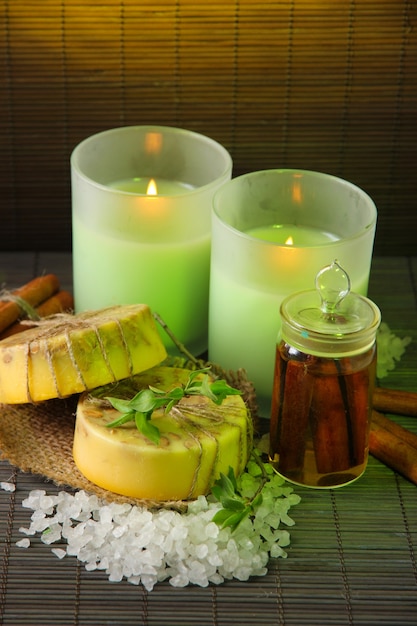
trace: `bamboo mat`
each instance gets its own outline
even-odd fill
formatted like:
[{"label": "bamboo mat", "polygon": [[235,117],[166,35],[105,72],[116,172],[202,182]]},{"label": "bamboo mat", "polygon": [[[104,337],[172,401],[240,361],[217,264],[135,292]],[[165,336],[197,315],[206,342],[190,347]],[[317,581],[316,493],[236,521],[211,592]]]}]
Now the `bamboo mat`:
[{"label": "bamboo mat", "polygon": [[[103,572],[88,572],[74,558],[66,557],[61,561],[50,553],[50,548],[34,537],[28,550],[20,549],[14,544],[23,537],[18,528],[28,525],[31,512],[20,505],[30,490],[42,488],[53,494],[60,489],[38,476],[21,472],[4,461],[0,466],[0,481],[11,481],[17,486],[14,493],[0,492],[0,624],[7,626],[59,626],[149,625],[167,626],[204,625],[219,626],[233,624],[256,626],[266,624],[306,626],[383,625],[397,626],[417,624],[417,487],[371,457],[365,475],[355,483],[340,489],[325,491],[294,488],[303,500],[290,511],[296,525],[290,528],[291,544],[288,549],[288,558],[270,561],[268,575],[245,582],[233,580],[219,586],[174,588],[167,582],[156,585],[151,593],[125,582],[111,584]],[[399,336],[409,335],[414,339],[398,367],[383,381],[385,386],[417,390],[417,305],[417,258],[388,257],[374,259],[369,295],[381,306],[383,318]],[[20,260],[22,269],[53,271],[52,263],[69,272],[66,255],[28,255]],[[417,433],[416,418],[396,417],[398,422]],[[9,256],[0,253],[0,272],[7,273]],[[69,279],[69,274],[63,274],[63,281]]]},{"label": "bamboo mat", "polygon": [[2,88],[0,102],[0,192],[4,205],[0,233],[1,250],[70,250],[70,153],[77,143],[94,133],[114,127],[141,124],[178,126],[205,134],[222,143],[231,153],[237,174],[260,169],[297,167],[339,175],[364,188],[374,199],[380,212],[377,246],[378,254],[414,254],[416,179],[414,173],[417,154],[416,91],[417,37],[414,0],[344,0],[315,2],[305,0],[107,0],[0,0],[0,72]]}]

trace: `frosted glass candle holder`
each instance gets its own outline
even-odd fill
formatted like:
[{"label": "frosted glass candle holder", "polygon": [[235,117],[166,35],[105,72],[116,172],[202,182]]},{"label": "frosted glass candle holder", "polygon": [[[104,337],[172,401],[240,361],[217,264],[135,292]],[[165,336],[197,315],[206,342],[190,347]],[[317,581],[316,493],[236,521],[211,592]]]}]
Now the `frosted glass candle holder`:
[{"label": "frosted glass candle holder", "polygon": [[[207,349],[209,279],[212,199],[215,191],[231,177],[232,160],[225,148],[213,140],[197,133],[172,127],[150,126],[134,126],[111,129],[89,137],[75,148],[71,157],[72,189],[73,271],[75,307],[77,312],[121,304],[144,303],[161,316],[175,335],[196,356]],[[162,333],[168,351],[175,352],[172,342]]]},{"label": "frosted glass candle holder", "polygon": [[352,290],[363,295],[367,294],[377,216],[375,204],[366,193],[351,183],[333,176],[316,172],[292,170],[269,170],[250,173],[227,182],[214,194],[213,209],[209,328],[209,359],[227,369],[245,368],[256,389],[261,415],[269,418],[272,390],[276,343],[280,326],[279,307],[285,297],[295,292],[314,288],[316,275],[319,270],[337,260],[351,278]]}]

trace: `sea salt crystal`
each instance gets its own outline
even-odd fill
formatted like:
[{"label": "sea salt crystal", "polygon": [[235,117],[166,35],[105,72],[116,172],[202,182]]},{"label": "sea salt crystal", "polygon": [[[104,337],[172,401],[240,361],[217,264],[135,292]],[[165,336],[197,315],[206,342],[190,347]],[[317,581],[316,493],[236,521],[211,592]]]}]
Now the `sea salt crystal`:
[{"label": "sea salt crystal", "polygon": [[234,577],[241,581],[247,581],[252,574],[252,568],[249,566],[240,566],[235,568],[234,573]]},{"label": "sea salt crystal", "polygon": [[41,494],[45,495],[43,494],[47,493],[43,490],[32,490],[27,498],[22,501],[22,506],[25,508],[29,508],[35,511],[39,508],[38,503],[39,505],[39,498]]},{"label": "sea salt crystal", "polygon": [[170,580],[170,584],[175,587],[184,587],[188,585],[190,581],[189,581],[188,577],[184,574],[179,574],[175,576],[172,576]]},{"label": "sea salt crystal", "polygon": [[144,575],[142,576],[141,577],[141,582],[147,591],[152,591],[157,581],[156,577]]},{"label": "sea salt crystal", "polygon": [[186,538],[188,533],[188,530],[186,526],[182,524],[183,525],[179,525],[172,528],[172,536],[174,540],[181,540]]},{"label": "sea salt crystal", "polygon": [[197,545],[195,549],[195,555],[200,559],[205,559],[208,554],[209,550],[208,545],[203,543],[204,544]]},{"label": "sea salt crystal", "polygon": [[5,491],[9,492],[13,492],[16,490],[16,486],[12,483],[8,482],[0,482],[0,488]]},{"label": "sea salt crystal", "polygon": [[35,511],[34,517],[32,515],[32,520],[30,528],[37,532],[43,532],[48,528],[50,524],[50,520],[45,515],[42,511]]},{"label": "sea salt crystal", "polygon": [[391,370],[395,369],[396,364],[401,358],[412,339],[409,337],[399,338],[393,333],[385,322],[381,322],[376,338],[378,355],[377,362],[377,377],[382,378],[388,375]]},{"label": "sea salt crystal", "polygon": [[99,509],[98,514],[98,518],[101,524],[110,524],[113,520],[113,514],[111,508],[108,506],[103,506]]},{"label": "sea salt crystal", "polygon": [[109,571],[109,580],[112,582],[120,582],[123,578],[123,573],[122,568],[120,564],[116,562],[112,564],[112,566]]},{"label": "sea salt crystal", "polygon": [[53,524],[48,527],[48,528],[42,535],[41,539],[43,543],[50,545],[50,544],[60,540],[61,538],[61,526],[58,524]]},{"label": "sea salt crystal", "polygon": [[[143,507],[117,503],[107,503],[81,490],[74,494],[62,492],[49,497],[44,490],[34,490],[24,501],[22,505],[33,510],[30,527],[20,529],[26,536],[40,531],[42,541],[49,544],[59,541],[67,541],[66,550],[57,547],[52,550],[57,557],[74,556],[83,563],[87,571],[104,570],[111,582],[118,582],[124,579],[135,585],[141,584],[150,592],[157,583],[168,579],[172,586],[183,587],[192,584],[204,587],[210,584],[221,584],[224,580],[234,578],[245,580],[252,576],[265,574],[269,556],[287,556],[282,547],[289,544],[289,534],[279,528],[281,522],[292,524],[292,519],[288,515],[289,508],[298,501],[290,488],[276,496],[271,491],[277,487],[271,478],[265,498],[264,509],[253,519],[249,517],[242,521],[234,534],[229,527],[222,529],[212,521],[214,515],[221,507],[220,503],[202,496],[190,503],[186,513],[163,509],[153,512]],[[246,485],[253,487],[254,478],[250,477]],[[30,542],[28,538],[20,540],[23,546]],[[281,502],[279,507],[274,506],[277,499]]]},{"label": "sea salt crystal", "polygon": [[66,556],[66,552],[64,549],[58,548],[53,548],[55,549],[51,549],[51,552],[60,559],[62,559]]},{"label": "sea salt crystal", "polygon": [[284,550],[280,547],[278,543],[276,543],[271,546],[270,554],[272,558],[284,557],[285,559],[286,554]]},{"label": "sea salt crystal", "polygon": [[113,536],[117,538],[119,538],[123,536],[128,530],[128,526],[125,524],[120,524],[122,525],[115,526],[112,531]]},{"label": "sea salt crystal", "polygon": [[205,530],[205,536],[208,538],[216,539],[219,535],[220,530],[218,525],[213,522],[209,522],[206,527]]},{"label": "sea salt crystal", "polygon": [[40,497],[39,502],[39,508],[45,512],[47,514],[52,514],[54,505],[55,505],[54,499],[52,497],[45,494]]}]

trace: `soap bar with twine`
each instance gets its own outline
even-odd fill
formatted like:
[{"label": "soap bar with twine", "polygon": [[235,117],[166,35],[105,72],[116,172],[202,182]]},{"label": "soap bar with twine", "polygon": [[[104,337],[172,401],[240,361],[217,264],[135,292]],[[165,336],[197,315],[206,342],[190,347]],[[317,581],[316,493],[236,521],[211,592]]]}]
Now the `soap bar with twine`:
[{"label": "soap bar with twine", "polygon": [[0,341],[0,402],[12,404],[43,401],[53,398],[62,398],[126,378],[156,365],[166,358],[166,351],[159,334],[150,308],[144,304],[111,307],[97,311],[90,311],[76,315],[56,315],[38,321],[36,327]]}]

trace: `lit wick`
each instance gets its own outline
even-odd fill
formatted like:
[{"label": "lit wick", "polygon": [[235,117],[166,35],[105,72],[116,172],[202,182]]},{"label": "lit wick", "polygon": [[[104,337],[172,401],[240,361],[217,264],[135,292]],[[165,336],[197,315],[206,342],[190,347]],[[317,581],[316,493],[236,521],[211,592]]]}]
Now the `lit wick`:
[{"label": "lit wick", "polygon": [[152,178],[151,178],[148,184],[146,194],[149,195],[157,195],[157,188],[155,180]]}]

